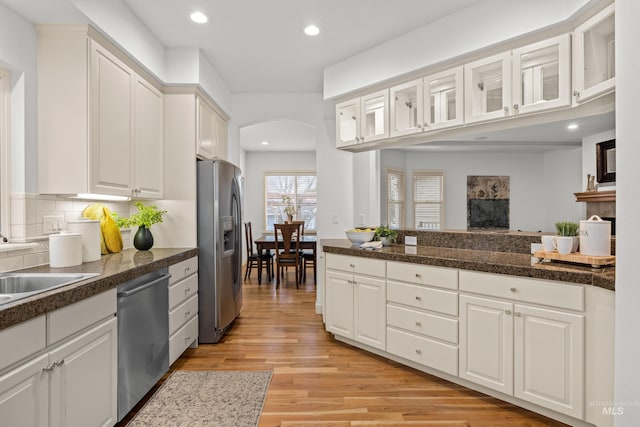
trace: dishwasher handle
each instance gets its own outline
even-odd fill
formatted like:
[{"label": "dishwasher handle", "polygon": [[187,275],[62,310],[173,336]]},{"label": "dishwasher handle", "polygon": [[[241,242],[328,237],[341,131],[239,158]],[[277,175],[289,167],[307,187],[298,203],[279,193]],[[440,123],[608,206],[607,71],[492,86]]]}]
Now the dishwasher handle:
[{"label": "dishwasher handle", "polygon": [[171,274],[163,274],[162,276],[145,284],[130,290],[118,292],[116,297],[128,297],[135,294],[145,290],[153,286],[159,282],[169,279],[171,276]]}]

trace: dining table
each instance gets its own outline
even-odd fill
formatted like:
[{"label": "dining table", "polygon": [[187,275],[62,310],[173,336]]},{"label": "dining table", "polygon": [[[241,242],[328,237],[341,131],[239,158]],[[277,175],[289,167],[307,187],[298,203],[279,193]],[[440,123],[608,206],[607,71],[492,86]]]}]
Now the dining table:
[{"label": "dining table", "polygon": [[[316,282],[317,240],[317,236],[313,235],[304,235],[300,237],[299,246],[300,250],[308,249],[312,250],[313,256],[313,273],[314,283]],[[265,234],[254,241],[258,253],[261,254],[263,250],[275,250],[276,248],[275,236],[272,234]],[[262,272],[262,257],[258,257],[258,283],[261,284]],[[284,247],[284,243],[280,240],[278,245],[278,249],[282,249]],[[292,240],[292,245],[296,245],[295,244]]]}]

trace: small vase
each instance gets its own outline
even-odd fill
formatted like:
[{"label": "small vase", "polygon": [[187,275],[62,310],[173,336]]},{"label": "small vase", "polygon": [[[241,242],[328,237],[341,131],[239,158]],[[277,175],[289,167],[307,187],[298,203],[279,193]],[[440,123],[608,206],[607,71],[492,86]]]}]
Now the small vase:
[{"label": "small vase", "polygon": [[140,226],[134,237],[133,242],[134,247],[139,250],[148,250],[152,247],[154,242],[152,234],[149,229],[144,226]]},{"label": "small vase", "polygon": [[293,222],[293,215],[288,214],[287,217],[287,223],[292,224]]},{"label": "small vase", "polygon": [[378,239],[382,242],[383,246],[388,246],[391,242],[390,238],[386,236],[382,236]]}]

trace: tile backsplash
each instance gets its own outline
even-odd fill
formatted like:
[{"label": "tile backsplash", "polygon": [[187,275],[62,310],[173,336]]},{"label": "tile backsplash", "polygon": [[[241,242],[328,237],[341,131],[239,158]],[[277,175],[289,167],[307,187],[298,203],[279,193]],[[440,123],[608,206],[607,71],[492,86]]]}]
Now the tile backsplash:
[{"label": "tile backsplash", "polygon": [[[22,245],[16,250],[4,250],[0,244],[0,272],[8,271],[40,265],[48,263],[48,235],[43,232],[43,217],[48,216],[59,217],[64,220],[60,224],[60,230],[67,230],[67,221],[80,218],[85,207],[94,201],[73,199],[57,196],[26,193],[11,193],[10,221],[11,227],[11,243],[30,243],[26,245]],[[131,206],[130,202],[109,202],[99,201],[112,211],[122,216],[129,216]],[[131,239],[129,231],[123,230],[124,248],[131,247]]]}]

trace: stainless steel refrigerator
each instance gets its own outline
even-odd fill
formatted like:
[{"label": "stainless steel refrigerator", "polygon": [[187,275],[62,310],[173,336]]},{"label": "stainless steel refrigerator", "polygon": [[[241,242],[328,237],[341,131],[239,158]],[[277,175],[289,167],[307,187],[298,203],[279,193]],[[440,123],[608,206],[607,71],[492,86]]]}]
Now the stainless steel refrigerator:
[{"label": "stainless steel refrigerator", "polygon": [[241,232],[242,216],[242,189],[241,170],[232,164],[221,160],[198,160],[197,165],[197,207],[199,262],[198,280],[199,284],[199,343],[217,343],[228,329],[239,314],[242,306],[242,285],[241,278],[242,236]]}]

